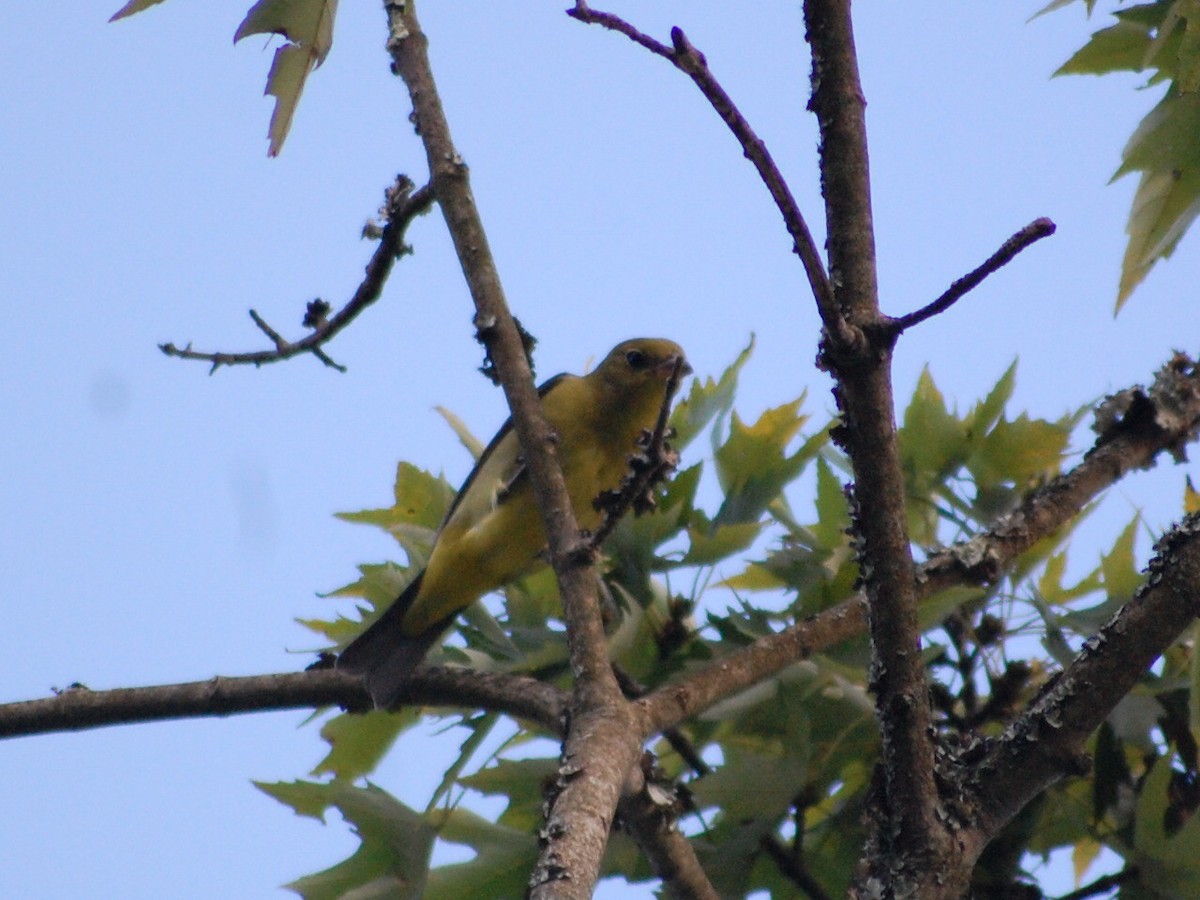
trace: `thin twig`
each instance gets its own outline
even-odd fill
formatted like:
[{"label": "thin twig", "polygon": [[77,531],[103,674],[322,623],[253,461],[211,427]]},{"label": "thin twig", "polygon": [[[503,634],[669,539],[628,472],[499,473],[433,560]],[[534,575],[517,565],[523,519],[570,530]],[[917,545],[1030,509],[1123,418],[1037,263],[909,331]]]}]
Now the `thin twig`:
[{"label": "thin twig", "polygon": [[957,280],[939,297],[925,307],[891,321],[890,328],[896,336],[909,328],[949,309],[954,303],[976,287],[987,277],[1003,267],[1022,251],[1037,241],[1054,234],[1057,226],[1050,219],[1043,217],[1035,220],[1011,236],[996,252],[977,268]]},{"label": "thin twig", "polygon": [[405,252],[404,235],[411,222],[430,208],[434,199],[432,187],[428,184],[415,191],[410,180],[402,174],[388,190],[384,213],[386,221],[379,235],[379,243],[366,267],[366,275],[352,297],[336,314],[324,321],[303,338],[296,341],[286,340],[253,309],[248,312],[256,325],[274,343],[274,349],[245,352],[205,352],[193,350],[190,343],[181,349],[172,343],[159,344],[159,348],[165,354],[175,358],[206,361],[211,364],[210,375],[222,366],[243,365],[259,366],[283,360],[305,353],[311,353],[327,366],[342,372],[346,371],[345,367],[335,362],[323,351],[322,346],[331,340],[366,308],[378,299],[395,261]]},{"label": "thin twig", "polygon": [[689,40],[679,27],[672,28],[671,35],[673,46],[669,47],[645,34],[617,15],[591,9],[585,0],[576,0],[575,6],[566,12],[569,16],[587,24],[596,24],[624,35],[634,42],[668,61],[691,78],[737,139],[747,157],[755,167],[783,217],[787,230],[793,239],[793,250],[801,259],[825,329],[841,347],[859,343],[858,334],[847,323],[835,299],[816,243],[787,183],[766,146],[710,70],[705,57]]},{"label": "thin twig", "polygon": [[830,900],[830,896],[803,865],[784,847],[775,835],[765,835],[760,842],[760,846],[775,863],[783,874],[805,893],[810,900]]}]

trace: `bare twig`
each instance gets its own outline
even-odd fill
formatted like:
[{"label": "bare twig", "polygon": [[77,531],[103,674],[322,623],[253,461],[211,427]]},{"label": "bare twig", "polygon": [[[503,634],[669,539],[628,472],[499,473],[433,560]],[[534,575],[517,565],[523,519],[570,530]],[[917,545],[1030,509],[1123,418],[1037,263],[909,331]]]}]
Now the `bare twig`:
[{"label": "bare twig", "polygon": [[792,881],[811,900],[831,900],[830,896],[803,865],[801,861],[796,860],[774,835],[767,835],[759,842],[762,849],[771,857],[782,873]]},{"label": "bare twig", "polygon": [[180,349],[170,342],[159,345],[163,353],[174,358],[205,361],[211,364],[210,375],[222,366],[243,365],[259,366],[284,360],[305,353],[311,353],[329,367],[345,372],[345,367],[332,360],[322,348],[366,308],[378,299],[395,261],[405,251],[404,234],[416,216],[428,211],[434,199],[432,187],[428,184],[413,192],[413,183],[402,174],[388,191],[385,206],[385,223],[379,235],[379,243],[367,265],[365,277],[349,301],[334,315],[316,326],[311,333],[296,341],[286,340],[253,309],[248,312],[256,325],[273,343],[275,349],[245,352],[205,352],[193,350],[190,343]]},{"label": "bare twig", "polygon": [[1057,226],[1049,219],[1044,217],[1035,220],[1014,234],[990,257],[981,265],[966,275],[956,280],[940,297],[921,309],[892,320],[889,327],[898,335],[907,329],[949,309],[955,302],[977,286],[987,277],[1000,269],[1026,248],[1055,232]]},{"label": "bare twig", "polygon": [[[339,706],[349,709],[368,709],[372,704],[359,678],[328,668],[292,673],[238,677],[218,677],[198,682],[96,691],[76,685],[47,698],[0,705],[0,738],[83,730],[119,724],[228,715],[240,713]],[[420,669],[405,685],[404,703],[456,707],[475,705],[507,713],[555,734],[561,734],[568,696],[559,689],[529,677],[434,666]]]},{"label": "bare twig", "polygon": [[789,187],[769,151],[708,67],[705,56],[690,41],[678,26],[670,31],[673,46],[669,47],[648,36],[617,15],[591,9],[584,0],[576,0],[575,6],[567,11],[568,15],[586,24],[596,24],[624,35],[649,51],[667,60],[691,78],[737,139],[747,157],[755,167],[783,217],[787,230],[793,239],[793,251],[800,257],[826,331],[842,346],[858,343],[858,335],[848,325],[835,299],[817,246]]}]

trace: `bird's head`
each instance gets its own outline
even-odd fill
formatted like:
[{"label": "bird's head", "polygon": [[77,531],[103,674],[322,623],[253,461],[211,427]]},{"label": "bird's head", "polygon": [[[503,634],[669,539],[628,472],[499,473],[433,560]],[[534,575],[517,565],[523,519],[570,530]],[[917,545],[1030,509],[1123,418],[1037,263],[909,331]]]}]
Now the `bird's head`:
[{"label": "bird's head", "polygon": [[692,370],[681,347],[673,341],[659,338],[637,338],[624,341],[613,348],[593,374],[621,393],[637,393],[644,389],[661,391],[663,386],[671,377],[677,364],[682,363],[681,375],[691,374]]}]

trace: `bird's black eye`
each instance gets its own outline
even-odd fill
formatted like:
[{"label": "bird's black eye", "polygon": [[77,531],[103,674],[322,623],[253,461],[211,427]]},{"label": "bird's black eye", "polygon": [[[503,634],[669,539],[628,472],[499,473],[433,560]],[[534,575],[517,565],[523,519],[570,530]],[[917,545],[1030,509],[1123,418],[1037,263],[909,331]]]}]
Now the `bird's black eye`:
[{"label": "bird's black eye", "polygon": [[649,365],[649,361],[646,355],[641,351],[635,349],[626,351],[625,358],[629,366],[634,370],[641,370],[645,368]]}]

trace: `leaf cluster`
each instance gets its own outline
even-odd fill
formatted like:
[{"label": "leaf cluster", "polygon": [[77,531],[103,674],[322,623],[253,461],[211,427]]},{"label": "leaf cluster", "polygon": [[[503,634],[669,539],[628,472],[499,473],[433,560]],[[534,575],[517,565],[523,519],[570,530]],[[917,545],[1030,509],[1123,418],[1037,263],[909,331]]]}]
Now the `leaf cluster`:
[{"label": "leaf cluster", "polygon": [[[672,417],[685,462],[706,433],[711,456],[686,466],[660,493],[655,511],[623,521],[606,545],[603,581],[609,603],[610,656],[629,682],[647,690],[856,593],[858,570],[842,478],[847,462],[827,440],[829,422],[813,428],[799,397],[746,420],[733,409],[738,374],[751,356],[751,344],[718,379],[696,379]],[[290,885],[309,900],[346,896],[352,886],[367,896],[520,897],[535,857],[544,796],[557,775],[557,744],[492,712],[467,708],[336,715],[320,729],[329,751],[306,780],[260,787],[299,813],[320,818],[337,809],[362,842],[350,859]],[[797,870],[835,896],[849,884],[865,836],[862,823],[878,747],[863,641],[853,641],[793,665],[651,743],[662,786],[720,895],[795,895]],[[1142,581],[1134,564],[1135,520],[1091,570],[1069,579],[1064,533],[1031,548],[997,584],[944,591],[921,609],[939,729],[950,743],[997,731]],[[1105,846],[1168,880],[1193,878],[1169,867],[1184,854],[1175,831],[1165,843],[1140,817],[1173,814],[1186,823],[1191,808],[1163,789],[1159,760],[1182,761],[1161,770],[1186,783],[1195,773],[1195,743],[1187,756],[1180,739],[1197,732],[1190,681],[1198,667],[1186,642],[1117,711],[1096,738],[1097,768],[1090,777],[1058,785],[1015,821],[980,864],[978,889],[1025,884],[1029,855],[1071,846],[1081,874]],[[1012,366],[984,398],[961,415],[949,406],[926,371],[905,410],[900,436],[915,550],[928,550],[986,527],[1061,466],[1077,413],[1052,422],[1009,412],[1016,371]],[[527,673],[568,688],[567,653],[553,577],[541,572],[472,608],[434,662]],[[389,531],[404,551],[407,561],[367,566],[333,596],[360,598],[361,621],[346,617],[305,623],[336,643],[343,643],[385,606],[420,567],[453,494],[444,479],[401,462],[390,506],[342,516]],[[424,811],[412,810],[364,779],[372,774],[399,736],[431,715],[462,731],[465,738]],[[604,864],[606,875],[639,882],[653,876],[631,839],[615,833]],[[470,847],[470,861],[432,866],[434,839]],[[486,796],[503,803],[493,822],[467,809]],[[478,446],[458,420],[450,419],[466,445]],[[801,496],[811,513],[794,511]]]},{"label": "leaf cluster", "polygon": [[[1166,84],[1166,92],[1151,112],[1146,115],[1126,144],[1114,180],[1134,172],[1141,173],[1127,225],[1129,240],[1123,261],[1117,300],[1118,311],[1157,261],[1171,256],[1179,241],[1200,212],[1200,85],[1200,5],[1191,0],[1158,0],[1112,11],[1116,23],[1098,31],[1055,74],[1107,74],[1117,72],[1145,73],[1147,87]],[[1061,0],[1047,7],[1045,11],[1067,5]],[[1094,0],[1087,0],[1088,13],[1093,12]]]}]

